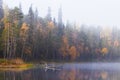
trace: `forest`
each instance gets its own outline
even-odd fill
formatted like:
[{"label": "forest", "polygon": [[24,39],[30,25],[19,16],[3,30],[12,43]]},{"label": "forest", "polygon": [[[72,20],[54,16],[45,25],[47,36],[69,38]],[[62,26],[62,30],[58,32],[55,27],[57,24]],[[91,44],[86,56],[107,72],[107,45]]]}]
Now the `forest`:
[{"label": "forest", "polygon": [[46,17],[40,17],[37,8],[35,11],[32,9],[32,5],[29,7],[28,14],[24,14],[22,10],[21,5],[18,7],[13,8],[15,9],[11,9],[6,6],[5,8],[0,10],[0,58],[8,59],[12,59],[19,58],[24,60],[25,61],[119,61],[120,55],[120,30],[118,27],[112,26],[114,27],[104,26],[89,26],[84,24],[80,26],[74,23],[70,23],[68,20],[65,25],[62,19],[62,10],[61,6],[58,10],[58,19],[52,17],[51,13],[51,9],[52,8],[48,7],[48,11]]}]

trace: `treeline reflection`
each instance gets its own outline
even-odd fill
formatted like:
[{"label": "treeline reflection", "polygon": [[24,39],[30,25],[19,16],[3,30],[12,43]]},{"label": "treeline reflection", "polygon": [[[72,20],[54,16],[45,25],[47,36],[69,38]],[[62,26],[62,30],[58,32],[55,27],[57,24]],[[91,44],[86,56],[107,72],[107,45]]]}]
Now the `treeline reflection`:
[{"label": "treeline reflection", "polygon": [[72,68],[74,69],[65,69],[57,71],[49,70],[45,71],[44,69],[34,69],[23,71],[1,71],[0,74],[0,80],[119,80],[120,78],[120,72],[114,71],[109,71],[101,70],[103,71],[98,70],[100,71],[92,70],[84,70],[78,69]]}]

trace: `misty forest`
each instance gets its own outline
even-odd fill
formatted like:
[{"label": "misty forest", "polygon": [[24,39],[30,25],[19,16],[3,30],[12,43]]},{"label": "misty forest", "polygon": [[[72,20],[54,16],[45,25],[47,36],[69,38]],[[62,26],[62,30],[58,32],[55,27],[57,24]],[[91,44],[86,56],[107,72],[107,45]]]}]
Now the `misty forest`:
[{"label": "misty forest", "polygon": [[28,10],[28,14],[25,15],[22,10],[21,5],[18,7],[13,8],[15,9],[11,9],[5,5],[4,10],[2,6],[0,6],[0,13],[0,57],[6,59],[14,59],[18,58],[23,60],[26,61],[73,61],[85,61],[89,62],[94,61],[119,61],[120,55],[120,30],[118,27],[100,26],[89,26],[84,24],[80,26],[75,23],[70,23],[68,20],[65,24],[62,19],[62,8],[61,6],[58,10],[58,17],[57,21],[56,18],[52,17],[51,12],[52,12],[50,7],[48,7],[48,12],[46,13],[46,17],[42,17],[38,16],[38,12],[37,9],[34,11],[31,4]]},{"label": "misty forest", "polygon": [[[4,0],[0,0],[0,80],[120,80],[120,26],[118,26],[119,23],[120,18],[119,14],[120,6],[119,1],[115,0],[76,0],[65,0],[27,0],[23,0],[22,5],[19,1],[21,0],[14,0],[13,4],[10,0]],[[55,5],[57,5],[55,8],[51,5],[46,3],[49,2],[56,2]],[[110,26],[103,26],[104,23],[110,25]],[[77,16],[80,20],[81,18],[80,22],[77,22]],[[45,15],[43,18],[42,12],[47,11],[43,14]],[[39,7],[34,8],[33,4]],[[24,9],[28,9],[26,14]],[[64,19],[68,15],[69,15],[68,19]],[[92,23],[95,19],[96,23]],[[112,14],[107,14],[109,11]],[[32,4],[28,6],[29,3],[33,3]],[[24,3],[28,1],[28,4]],[[64,8],[69,8],[68,10]],[[75,8],[77,10],[72,10]],[[69,10],[72,12],[70,14]],[[71,17],[73,21],[70,20]],[[74,23],[74,18],[76,20]],[[110,24],[111,20],[113,22]],[[112,26],[112,24],[117,26]],[[61,5],[59,5],[61,1]],[[114,11],[113,9],[117,9]],[[56,14],[54,14],[54,10]],[[65,17],[64,15],[67,13]],[[89,24],[89,20],[91,20],[90,22]],[[78,11],[78,13],[75,12]],[[43,7],[40,6],[45,6]],[[17,4],[18,1],[18,5]]]}]

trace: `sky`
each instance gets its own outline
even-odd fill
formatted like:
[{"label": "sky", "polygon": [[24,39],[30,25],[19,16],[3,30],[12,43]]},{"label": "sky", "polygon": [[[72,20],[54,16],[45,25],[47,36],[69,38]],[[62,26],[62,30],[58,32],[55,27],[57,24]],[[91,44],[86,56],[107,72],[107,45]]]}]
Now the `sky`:
[{"label": "sky", "polygon": [[27,15],[29,7],[32,3],[34,11],[37,8],[39,12],[39,16],[44,17],[47,13],[48,6],[49,7],[51,7],[52,13],[52,17],[55,17],[57,20],[58,10],[61,5],[63,14],[63,20],[64,22],[69,21],[73,23],[75,22],[79,24],[79,25],[84,24],[94,26],[94,25],[101,26],[116,26],[120,27],[120,0],[2,0],[5,2],[3,3],[7,5],[11,8],[14,8],[14,6],[19,6],[19,3],[21,3],[23,12]]}]

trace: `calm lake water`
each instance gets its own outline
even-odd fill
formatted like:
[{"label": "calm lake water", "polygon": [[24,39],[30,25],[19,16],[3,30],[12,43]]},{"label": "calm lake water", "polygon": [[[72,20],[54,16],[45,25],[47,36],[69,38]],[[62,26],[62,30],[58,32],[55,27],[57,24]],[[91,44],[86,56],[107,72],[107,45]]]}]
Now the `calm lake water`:
[{"label": "calm lake water", "polygon": [[57,64],[57,66],[62,65],[63,67],[64,68],[60,68],[56,70],[47,69],[36,67],[38,68],[34,68],[27,70],[20,71],[16,70],[12,70],[0,71],[0,80],[120,80],[120,63],[80,63],[82,64],[74,63],[67,63],[65,64]]}]

